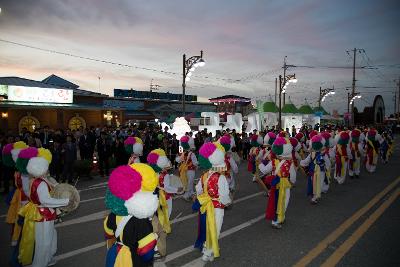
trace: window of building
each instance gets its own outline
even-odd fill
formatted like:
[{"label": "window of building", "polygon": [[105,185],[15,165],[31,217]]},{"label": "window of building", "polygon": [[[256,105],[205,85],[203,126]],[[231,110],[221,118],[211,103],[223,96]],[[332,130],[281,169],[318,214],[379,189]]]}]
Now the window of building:
[{"label": "window of building", "polygon": [[34,130],[40,127],[40,123],[37,118],[36,118],[32,116],[28,115],[29,116],[24,116],[19,122],[19,131],[21,132],[23,128],[25,128],[30,132],[34,132]]},{"label": "window of building", "polygon": [[77,130],[82,126],[84,128],[86,128],[86,124],[85,120],[81,117],[77,116],[71,118],[68,125],[71,130]]},{"label": "window of building", "polygon": [[211,124],[211,120],[210,117],[203,117],[201,118],[200,119],[200,125],[209,125]]}]

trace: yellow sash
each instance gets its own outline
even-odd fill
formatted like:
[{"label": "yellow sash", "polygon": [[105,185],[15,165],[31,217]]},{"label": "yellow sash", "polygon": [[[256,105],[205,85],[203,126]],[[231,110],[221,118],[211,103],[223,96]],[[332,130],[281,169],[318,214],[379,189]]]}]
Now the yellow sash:
[{"label": "yellow sash", "polygon": [[179,169],[180,179],[181,179],[184,191],[186,191],[187,190],[188,178],[187,176],[188,166],[186,162],[182,162],[179,167]]},{"label": "yellow sash", "polygon": [[[286,190],[287,188],[291,188],[291,185],[288,179],[288,177],[282,177],[281,172],[279,169],[278,174],[279,178],[280,176],[280,181],[278,185],[277,183],[277,188],[279,191],[279,195],[278,199],[277,208],[278,222],[281,223],[285,220],[285,210],[286,194]],[[277,166],[277,168],[280,167],[280,169],[283,165],[282,163],[282,166]]]},{"label": "yellow sash", "polygon": [[161,225],[166,233],[171,233],[171,226],[168,214],[168,205],[166,200],[165,191],[162,189],[160,189],[159,192],[159,206],[157,211],[157,215]]},{"label": "yellow sash", "polygon": [[220,257],[219,248],[215,216],[214,205],[213,207],[212,198],[208,195],[207,184],[207,179],[208,173],[205,173],[201,178],[203,182],[203,193],[197,196],[197,198],[201,206],[200,211],[203,215],[206,211],[206,249],[212,249],[215,257]]},{"label": "yellow sash", "polygon": [[114,267],[133,267],[132,261],[131,252],[128,246],[123,245],[119,251],[116,258],[114,265]]},{"label": "yellow sash", "polygon": [[40,214],[36,204],[31,203],[33,202],[29,202],[20,209],[19,214],[24,217],[24,224],[22,230],[22,235],[20,243],[19,252],[19,257],[18,255],[19,260],[22,265],[27,265],[32,263],[34,249],[35,233],[35,222],[41,220],[42,218],[41,214]]},{"label": "yellow sash", "polygon": [[18,187],[15,191],[8,210],[6,219],[6,223],[10,224],[14,224],[17,220],[18,216],[18,211],[20,208],[21,191]]},{"label": "yellow sash", "polygon": [[313,181],[313,193],[314,197],[320,198],[321,196],[321,175],[320,166],[317,164],[315,164],[314,174]]}]

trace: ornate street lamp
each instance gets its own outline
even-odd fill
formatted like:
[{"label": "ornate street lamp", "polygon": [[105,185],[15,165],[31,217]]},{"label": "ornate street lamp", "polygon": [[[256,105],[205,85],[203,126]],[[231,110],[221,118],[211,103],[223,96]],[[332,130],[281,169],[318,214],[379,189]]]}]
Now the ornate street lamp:
[{"label": "ornate street lamp", "polygon": [[183,54],[183,69],[182,96],[182,107],[183,117],[185,117],[185,97],[186,81],[190,81],[190,77],[192,76],[192,72],[198,67],[202,67],[205,65],[205,61],[203,59],[203,51],[200,51],[200,56],[193,56],[187,59],[185,54]]}]

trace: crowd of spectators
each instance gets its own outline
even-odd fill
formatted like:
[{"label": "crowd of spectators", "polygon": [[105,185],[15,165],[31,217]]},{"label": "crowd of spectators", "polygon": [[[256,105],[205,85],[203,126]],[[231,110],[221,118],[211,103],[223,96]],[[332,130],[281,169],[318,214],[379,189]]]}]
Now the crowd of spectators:
[{"label": "crowd of spectators", "polygon": [[[90,179],[95,164],[99,174],[103,176],[108,176],[111,168],[122,165],[127,163],[129,158],[124,149],[124,140],[129,136],[135,136],[141,138],[144,144],[144,149],[141,162],[146,162],[147,155],[152,149],[161,148],[165,150],[172,163],[179,152],[179,142],[174,135],[169,134],[167,127],[163,129],[157,124],[151,124],[143,125],[137,125],[117,127],[107,127],[93,126],[85,129],[82,127],[76,130],[51,129],[47,126],[36,130],[32,133],[25,128],[18,134],[10,132],[4,133],[0,133],[0,152],[6,143],[12,143],[20,140],[24,141],[30,146],[47,148],[52,152],[53,158],[50,168],[50,173],[57,181],[72,183],[78,175],[82,175],[81,166],[86,166],[86,174]],[[192,132],[186,133],[194,138],[196,153],[203,143],[218,140],[220,136],[228,132],[234,137],[236,145],[234,149],[237,154],[245,161],[250,149],[250,141],[252,134],[260,134],[256,131],[248,134],[244,132],[240,134],[233,130],[228,129],[216,132],[214,136],[207,129],[193,134]],[[13,171],[2,165],[0,160],[0,190],[7,192],[13,175]],[[342,126],[332,125],[326,125],[321,127],[317,124],[314,129],[322,131],[328,127],[332,130],[337,130]],[[305,125],[300,129],[307,137],[309,132],[313,129]],[[290,136],[294,136],[297,131],[293,125],[292,129],[286,128]],[[261,134],[272,131],[278,132],[276,127],[267,128]]]}]

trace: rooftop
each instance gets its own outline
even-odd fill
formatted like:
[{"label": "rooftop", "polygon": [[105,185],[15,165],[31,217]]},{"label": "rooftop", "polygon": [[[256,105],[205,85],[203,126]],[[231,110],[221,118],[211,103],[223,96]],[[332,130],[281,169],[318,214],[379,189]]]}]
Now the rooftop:
[{"label": "rooftop", "polygon": [[[0,85],[12,85],[16,86],[35,87],[44,88],[67,89],[73,89],[74,95],[81,96],[91,96],[104,97],[108,97],[108,95],[103,94],[90,91],[81,89],[74,88],[68,87],[64,87],[61,85],[69,86],[76,85],[59,77],[55,75],[51,75],[42,81],[37,81],[29,79],[18,77],[0,77]],[[58,84],[52,84],[44,82],[46,80],[54,83],[59,82]]]},{"label": "rooftop", "polygon": [[249,98],[243,97],[235,95],[225,95],[223,96],[222,96],[214,98],[210,98],[209,101],[212,102],[249,102],[252,100]]}]

